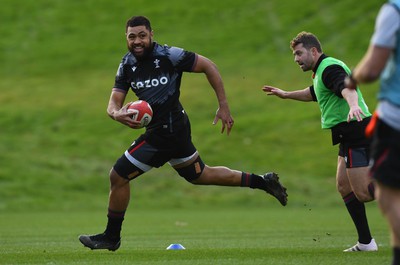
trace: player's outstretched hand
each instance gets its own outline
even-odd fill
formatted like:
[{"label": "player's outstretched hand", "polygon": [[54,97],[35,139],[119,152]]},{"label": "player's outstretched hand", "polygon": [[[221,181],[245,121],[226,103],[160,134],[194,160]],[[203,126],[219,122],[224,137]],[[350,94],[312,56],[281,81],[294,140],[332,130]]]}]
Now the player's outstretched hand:
[{"label": "player's outstretched hand", "polygon": [[218,108],[216,112],[216,114],[215,118],[213,122],[213,125],[216,125],[219,119],[220,121],[221,119],[222,125],[221,133],[224,133],[226,127],[227,135],[229,135],[232,128],[234,124],[234,122],[233,118],[230,113],[229,108]]},{"label": "player's outstretched hand", "polygon": [[267,93],[268,96],[273,95],[277,96],[281,98],[285,98],[285,91],[278,88],[272,86],[264,85],[262,88],[263,91]]}]

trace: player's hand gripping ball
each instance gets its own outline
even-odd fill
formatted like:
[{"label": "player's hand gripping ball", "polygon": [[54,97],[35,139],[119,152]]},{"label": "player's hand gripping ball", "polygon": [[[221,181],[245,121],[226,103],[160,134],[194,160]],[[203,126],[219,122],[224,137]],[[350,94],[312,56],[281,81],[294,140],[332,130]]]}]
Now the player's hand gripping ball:
[{"label": "player's hand gripping ball", "polygon": [[142,100],[139,100],[132,102],[129,106],[127,110],[128,113],[132,113],[132,119],[136,121],[139,121],[140,123],[141,128],[145,127],[151,122],[153,114],[153,111],[150,105],[146,101]]}]

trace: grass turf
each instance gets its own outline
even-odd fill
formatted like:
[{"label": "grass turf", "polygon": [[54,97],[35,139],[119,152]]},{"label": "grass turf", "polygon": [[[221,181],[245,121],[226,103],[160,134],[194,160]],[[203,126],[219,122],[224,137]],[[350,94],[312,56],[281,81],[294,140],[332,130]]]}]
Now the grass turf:
[{"label": "grass turf", "polygon": [[[368,204],[369,220],[373,234],[381,248],[378,252],[364,253],[343,253],[342,250],[355,243],[356,235],[344,207],[320,208],[286,208],[273,205],[264,209],[235,207],[231,208],[197,209],[184,208],[180,209],[140,210],[130,209],[124,222],[122,244],[120,249],[114,252],[100,250],[94,251],[83,247],[76,238],[83,233],[99,233],[105,228],[105,212],[75,212],[19,213],[4,215],[0,220],[0,233],[1,237],[0,264],[171,264],[297,264],[354,264],[388,264],[390,260],[390,252],[386,225],[374,203]],[[165,250],[170,243],[181,243],[186,250]]]}]

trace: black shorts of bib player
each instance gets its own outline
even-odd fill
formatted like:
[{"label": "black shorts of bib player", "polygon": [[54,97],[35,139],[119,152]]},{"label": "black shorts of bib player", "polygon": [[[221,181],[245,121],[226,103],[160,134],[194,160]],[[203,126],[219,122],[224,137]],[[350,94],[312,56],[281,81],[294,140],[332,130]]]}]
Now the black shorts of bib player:
[{"label": "black shorts of bib player", "polygon": [[222,124],[221,134],[226,131],[229,136],[235,122],[231,115],[221,76],[215,64],[209,59],[201,55],[176,47],[159,44],[153,40],[153,32],[149,20],[142,16],[135,16],[128,20],[126,26],[126,40],[129,51],[120,62],[106,112],[112,119],[134,129],[139,127],[138,123],[132,120],[126,110],[129,103],[125,103],[126,96],[130,90],[136,95],[138,99],[147,101],[153,109],[153,119],[146,129],[121,156],[109,172],[110,188],[107,217],[108,221],[104,232],[93,235],[82,235],[78,238],[82,244],[91,249],[106,249],[114,251],[120,247],[121,241],[121,228],[130,199],[130,182],[154,167],[160,167],[167,163],[182,177],[191,184],[200,185],[240,186],[263,190],[274,197],[283,205],[287,205],[287,197],[286,188],[282,186],[276,173],[272,172],[260,175],[235,170],[222,166],[208,166],[202,159],[192,141],[189,119],[179,99],[182,74],[188,72],[205,74],[210,85],[215,92],[218,104],[214,122],[214,126],[220,119]]}]

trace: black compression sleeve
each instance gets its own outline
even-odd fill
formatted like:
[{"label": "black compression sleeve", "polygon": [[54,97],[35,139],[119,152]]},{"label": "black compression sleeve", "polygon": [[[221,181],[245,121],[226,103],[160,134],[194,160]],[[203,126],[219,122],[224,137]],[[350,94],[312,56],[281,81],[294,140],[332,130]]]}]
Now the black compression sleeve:
[{"label": "black compression sleeve", "polygon": [[347,75],[347,74],[343,67],[342,67],[338,65],[332,65],[327,67],[326,67],[322,75],[322,80],[325,86],[332,91],[339,97],[341,98],[343,97],[341,93],[341,91],[345,88],[344,81],[344,80]]}]

